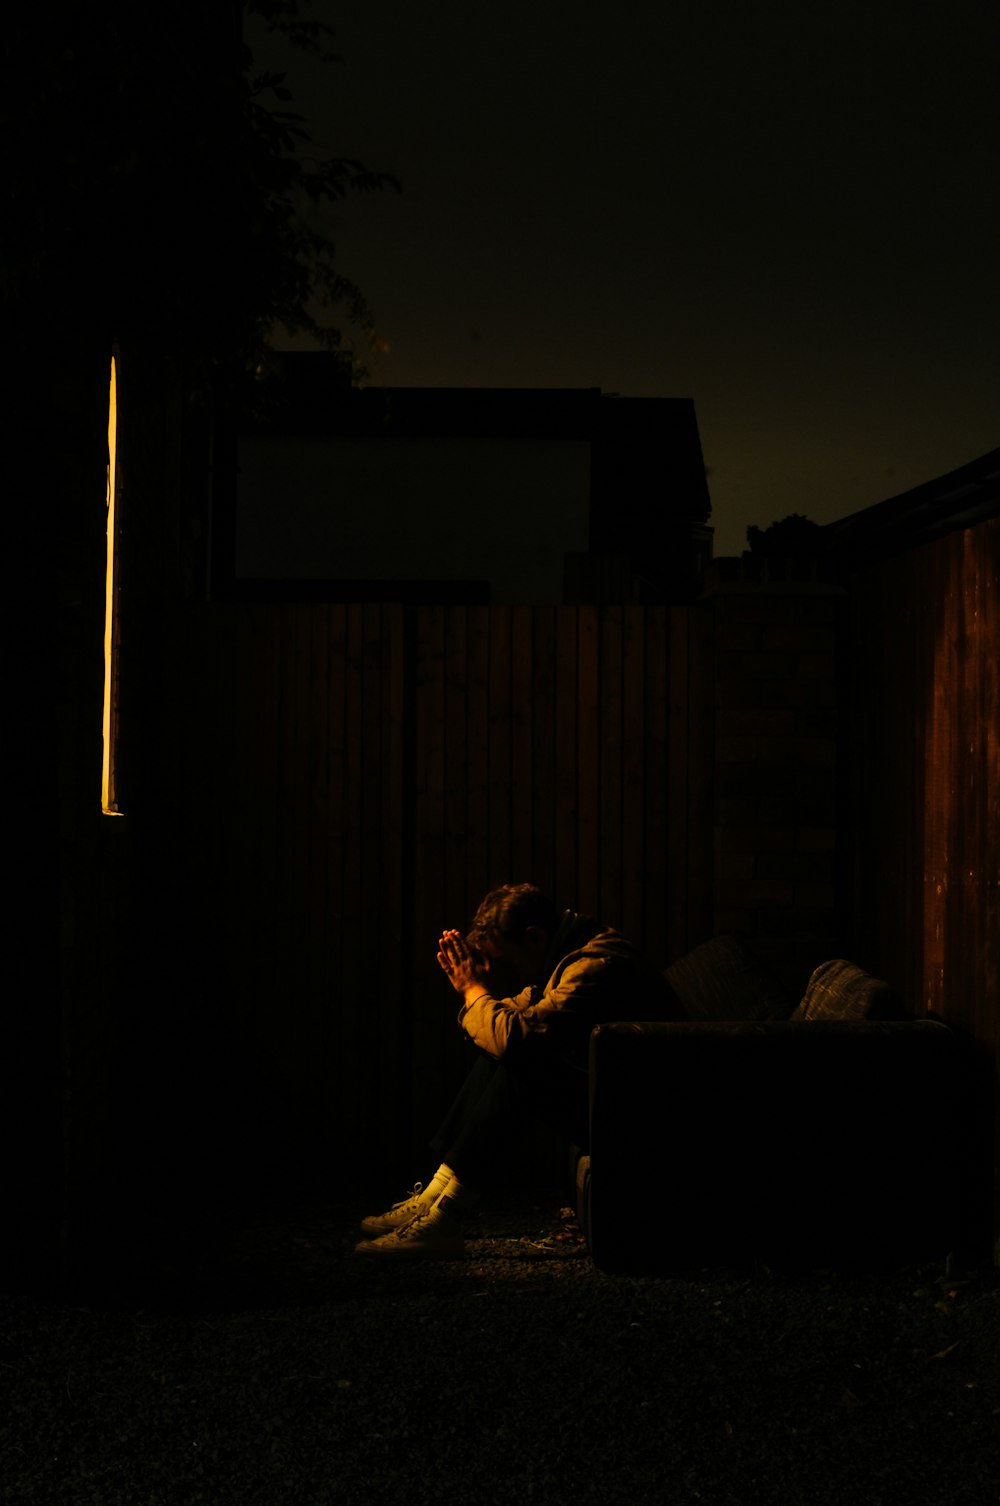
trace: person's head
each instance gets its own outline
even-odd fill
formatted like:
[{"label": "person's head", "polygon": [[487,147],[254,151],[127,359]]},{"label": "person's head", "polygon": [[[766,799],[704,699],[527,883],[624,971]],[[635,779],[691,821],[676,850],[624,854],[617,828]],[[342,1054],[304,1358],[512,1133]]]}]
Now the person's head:
[{"label": "person's head", "polygon": [[487,894],[478,907],[467,939],[469,943],[487,962],[492,991],[502,996],[514,994],[530,984],[543,982],[549,944],[559,924],[560,915],[552,901],[536,886],[527,883],[502,885]]}]

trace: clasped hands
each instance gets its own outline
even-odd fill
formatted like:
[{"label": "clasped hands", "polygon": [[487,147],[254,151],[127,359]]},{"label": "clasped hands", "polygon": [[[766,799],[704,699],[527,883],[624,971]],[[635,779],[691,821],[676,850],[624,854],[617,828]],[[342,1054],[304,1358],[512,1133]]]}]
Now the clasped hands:
[{"label": "clasped hands", "polygon": [[488,970],[488,961],[480,954],[473,951],[464,937],[456,930],[446,930],[440,938],[437,960],[455,991],[461,994],[468,1000],[471,994],[480,994],[486,990],[486,977]]}]

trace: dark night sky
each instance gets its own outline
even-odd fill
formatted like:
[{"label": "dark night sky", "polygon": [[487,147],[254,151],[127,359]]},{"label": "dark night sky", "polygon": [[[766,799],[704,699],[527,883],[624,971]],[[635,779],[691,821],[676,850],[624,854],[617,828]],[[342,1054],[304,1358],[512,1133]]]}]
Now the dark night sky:
[{"label": "dark night sky", "polygon": [[364,286],[390,350],[368,361],[372,381],[392,385],[590,387],[636,395],[694,398],[713,500],[717,554],[739,552],[746,527],[800,511],[825,523],[966,463],[1000,444],[1000,7],[992,0],[848,0],[841,4],[702,0],[689,11],[632,0],[613,6],[509,1],[503,7],[393,0],[344,8],[319,0],[343,61],[330,67],[288,62],[297,102],[321,146],[399,175],[405,191],[346,203],[335,226],[344,269]]}]

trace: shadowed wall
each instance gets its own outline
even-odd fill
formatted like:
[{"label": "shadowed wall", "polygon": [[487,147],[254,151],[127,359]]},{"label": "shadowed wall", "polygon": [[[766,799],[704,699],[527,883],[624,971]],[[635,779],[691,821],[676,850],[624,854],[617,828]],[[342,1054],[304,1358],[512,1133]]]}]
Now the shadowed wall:
[{"label": "shadowed wall", "polygon": [[342,1163],[353,1145],[356,1176],[366,1179],[407,1160],[434,1127],[468,1062],[455,1022],[457,1004],[433,956],[444,925],[467,926],[480,895],[497,882],[530,878],[564,902],[617,924],[662,962],[684,950],[692,927],[705,931],[708,868],[690,861],[691,755],[701,734],[688,683],[692,617],[686,608],[499,607],[298,604],[202,609],[190,619],[189,660],[198,666],[182,734],[184,788],[179,846],[202,852],[200,883],[214,898],[215,944],[236,1123],[253,1125],[280,1162],[290,1153],[300,1166]]}]

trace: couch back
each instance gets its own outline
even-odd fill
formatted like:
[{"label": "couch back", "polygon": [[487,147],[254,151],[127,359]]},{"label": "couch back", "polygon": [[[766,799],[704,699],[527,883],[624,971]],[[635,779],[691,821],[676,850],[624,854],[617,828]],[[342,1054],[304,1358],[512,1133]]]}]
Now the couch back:
[{"label": "couch back", "polygon": [[701,945],[672,964],[664,973],[677,1019],[699,1023],[748,1022],[795,1020],[901,1020],[909,1017],[897,995],[886,984],[845,959],[825,961],[814,970],[800,1002],[788,994],[768,972],[761,962],[735,937],[723,934]]}]

